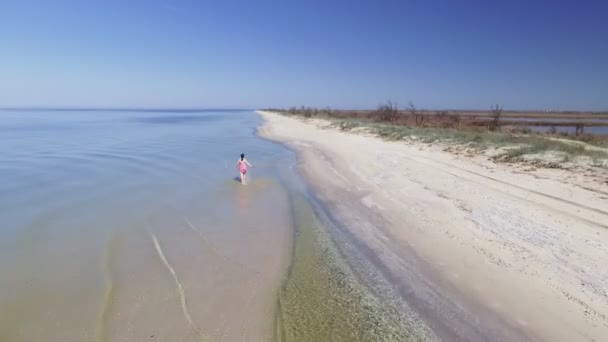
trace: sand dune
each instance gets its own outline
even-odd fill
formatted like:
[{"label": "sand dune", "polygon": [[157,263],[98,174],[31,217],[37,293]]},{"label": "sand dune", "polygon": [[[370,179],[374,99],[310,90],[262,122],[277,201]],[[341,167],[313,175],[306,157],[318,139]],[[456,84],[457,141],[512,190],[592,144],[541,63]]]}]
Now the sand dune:
[{"label": "sand dune", "polygon": [[526,172],[482,159],[459,156],[420,144],[383,141],[375,137],[346,133],[317,124],[266,112],[259,112],[266,121],[259,131],[263,137],[287,143],[299,153],[301,171],[317,192],[319,198],[362,246],[369,250],[387,277],[443,340],[515,340],[608,341],[608,186],[592,174],[576,174],[562,170],[540,170]]}]

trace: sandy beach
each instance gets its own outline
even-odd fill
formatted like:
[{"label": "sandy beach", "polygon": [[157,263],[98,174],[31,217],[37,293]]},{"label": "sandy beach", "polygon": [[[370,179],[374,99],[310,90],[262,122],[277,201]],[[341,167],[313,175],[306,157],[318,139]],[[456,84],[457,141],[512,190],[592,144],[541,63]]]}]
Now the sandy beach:
[{"label": "sandy beach", "polygon": [[530,170],[492,162],[482,157],[457,155],[423,143],[389,142],[368,135],[341,132],[321,120],[305,120],[259,111],[265,122],[258,130],[262,137],[285,143],[299,154],[299,170],[336,221],[345,228],[359,247],[367,252],[374,264],[442,340],[478,341],[483,340],[521,341],[525,340],[570,341],[605,341],[608,337],[608,183],[595,173],[544,169]]}]

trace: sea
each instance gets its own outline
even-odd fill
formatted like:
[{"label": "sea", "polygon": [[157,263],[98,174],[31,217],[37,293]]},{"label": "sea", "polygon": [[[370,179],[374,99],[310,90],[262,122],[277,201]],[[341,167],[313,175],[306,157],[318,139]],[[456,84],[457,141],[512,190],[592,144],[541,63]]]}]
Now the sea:
[{"label": "sea", "polygon": [[[288,147],[258,137],[256,132],[263,120],[252,110],[0,110],[0,341],[273,341],[333,341],[408,340],[415,335],[399,311],[388,313],[382,300],[361,282],[339,246],[344,243],[333,231],[327,216],[297,172],[298,158]],[[242,152],[251,164],[246,185],[239,183],[236,163]]]}]

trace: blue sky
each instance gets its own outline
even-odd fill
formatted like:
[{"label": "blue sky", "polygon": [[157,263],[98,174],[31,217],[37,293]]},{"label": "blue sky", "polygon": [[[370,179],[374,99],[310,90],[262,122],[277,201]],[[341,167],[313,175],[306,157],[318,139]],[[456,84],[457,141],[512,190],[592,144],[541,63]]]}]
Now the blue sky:
[{"label": "blue sky", "polygon": [[159,0],[133,1],[1,0],[0,5],[0,107],[22,106],[81,107],[242,107],[251,108],[298,105],[329,106],[337,108],[372,108],[388,98],[404,106],[410,101],[423,108],[488,108],[496,102],[510,109],[559,109],[608,110],[608,2],[604,1],[357,1],[163,1]]}]

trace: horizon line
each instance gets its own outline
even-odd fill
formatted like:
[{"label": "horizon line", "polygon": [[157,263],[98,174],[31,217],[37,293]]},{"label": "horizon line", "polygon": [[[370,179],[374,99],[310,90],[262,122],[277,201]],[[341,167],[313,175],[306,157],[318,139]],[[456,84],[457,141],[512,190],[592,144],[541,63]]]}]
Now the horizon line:
[{"label": "horizon line", "polygon": [[[148,112],[166,112],[170,111],[181,112],[214,111],[244,111],[267,110],[287,110],[294,107],[300,109],[303,107],[321,110],[328,108],[337,111],[373,111],[377,108],[334,108],[328,107],[300,106],[275,107],[243,108],[217,107],[127,107],[81,106],[12,106],[8,107],[0,107],[0,111],[19,110],[63,111],[125,111]],[[604,114],[608,113],[608,109],[602,110],[591,110],[569,109],[558,110],[556,109],[508,109],[503,107],[503,112],[556,113],[581,113]],[[482,112],[491,111],[491,109],[471,109],[453,108],[417,108],[417,110],[422,112],[435,111],[475,112]],[[407,107],[397,109],[400,111],[408,111]]]},{"label": "horizon line", "polygon": [[104,107],[102,106],[98,107],[92,106],[93,107],[84,106],[82,107],[74,106],[12,106],[10,107],[0,107],[0,111],[19,110],[30,110],[53,111],[130,111],[153,112],[171,111],[184,112],[209,111],[236,111],[257,110],[254,108],[243,108],[209,107],[141,107]]}]

